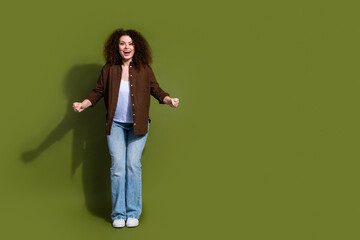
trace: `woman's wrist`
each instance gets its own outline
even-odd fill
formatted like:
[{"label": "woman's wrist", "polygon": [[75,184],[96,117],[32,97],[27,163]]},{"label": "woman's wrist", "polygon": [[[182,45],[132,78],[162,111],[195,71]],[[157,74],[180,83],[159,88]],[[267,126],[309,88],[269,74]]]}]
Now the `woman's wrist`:
[{"label": "woman's wrist", "polygon": [[166,96],[163,100],[164,103],[169,105],[171,102],[171,98],[168,96]]},{"label": "woman's wrist", "polygon": [[85,109],[92,105],[93,104],[89,101],[91,100],[85,99],[82,103],[82,107]]}]

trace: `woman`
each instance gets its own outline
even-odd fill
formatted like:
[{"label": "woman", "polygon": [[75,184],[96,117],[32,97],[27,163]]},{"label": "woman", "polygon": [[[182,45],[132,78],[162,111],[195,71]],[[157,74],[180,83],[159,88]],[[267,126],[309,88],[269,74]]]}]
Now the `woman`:
[{"label": "woman", "polygon": [[141,34],[134,30],[128,30],[118,29],[111,34],[105,44],[104,53],[106,61],[95,87],[82,103],[76,102],[72,104],[75,112],[81,112],[88,107],[93,106],[104,96],[107,111],[106,124],[107,139],[109,151],[111,156],[111,170],[112,212],[113,227],[117,228],[138,226],[142,207],[141,182],[141,166],[140,159],[146,142],[150,120],[149,118],[150,94],[162,104],[167,104],[172,107],[178,107],[179,99],[170,97],[168,93],[162,90],[157,82],[150,66],[152,59],[150,48],[147,42]]}]

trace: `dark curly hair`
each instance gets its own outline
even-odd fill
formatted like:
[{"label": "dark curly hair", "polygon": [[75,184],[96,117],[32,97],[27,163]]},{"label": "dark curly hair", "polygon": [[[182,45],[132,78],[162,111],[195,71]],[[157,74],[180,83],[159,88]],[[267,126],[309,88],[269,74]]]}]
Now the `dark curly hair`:
[{"label": "dark curly hair", "polygon": [[152,55],[150,47],[148,43],[144,37],[138,32],[134,30],[129,30],[117,29],[109,36],[105,44],[104,49],[104,55],[106,62],[112,65],[122,65],[122,58],[119,52],[119,41],[121,36],[126,35],[132,39],[134,43],[135,51],[134,55],[132,59],[136,67],[137,66],[144,66],[152,64]]}]

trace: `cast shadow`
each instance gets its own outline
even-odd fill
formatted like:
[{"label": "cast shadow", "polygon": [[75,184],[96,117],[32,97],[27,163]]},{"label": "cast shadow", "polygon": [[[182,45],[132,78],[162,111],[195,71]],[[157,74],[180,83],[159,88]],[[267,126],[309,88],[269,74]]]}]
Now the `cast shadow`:
[{"label": "cast shadow", "polygon": [[91,107],[80,113],[75,113],[72,107],[72,103],[76,101],[82,101],[94,87],[100,73],[102,66],[97,64],[89,64],[87,65],[77,65],[71,68],[64,80],[64,91],[68,101],[66,108],[67,110],[63,119],[35,149],[22,153],[22,160],[28,163],[33,161],[44,151],[50,146],[56,142],[62,139],[64,135],[73,129],[73,138],[71,160],[72,165],[70,172],[71,178],[75,173],[80,166],[82,167],[82,174],[83,188],[86,206],[93,215],[104,219],[110,222],[111,206],[110,167],[110,159],[106,142],[106,132],[105,119],[106,111],[102,100],[93,108]]}]

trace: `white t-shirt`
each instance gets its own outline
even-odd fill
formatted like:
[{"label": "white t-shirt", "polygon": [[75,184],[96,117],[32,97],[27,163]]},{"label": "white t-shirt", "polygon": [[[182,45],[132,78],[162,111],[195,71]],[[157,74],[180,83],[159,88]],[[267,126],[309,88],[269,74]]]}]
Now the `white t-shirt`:
[{"label": "white t-shirt", "polygon": [[130,81],[121,81],[119,91],[117,105],[114,117],[114,121],[126,123],[133,123],[130,92]]}]

